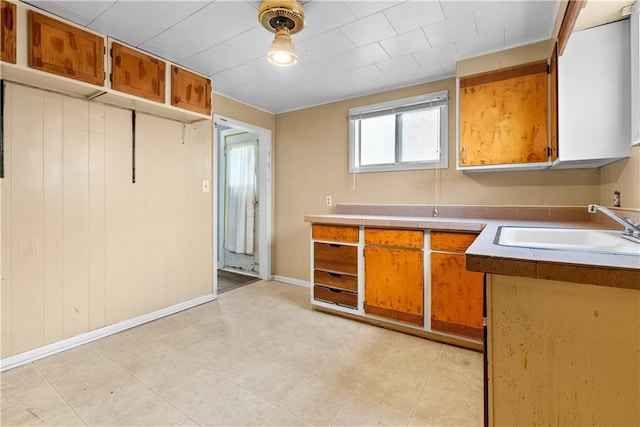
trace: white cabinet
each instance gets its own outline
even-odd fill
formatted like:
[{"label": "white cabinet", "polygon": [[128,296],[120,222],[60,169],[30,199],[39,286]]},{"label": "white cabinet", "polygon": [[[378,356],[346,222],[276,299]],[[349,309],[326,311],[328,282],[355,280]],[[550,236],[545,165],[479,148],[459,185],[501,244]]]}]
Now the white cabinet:
[{"label": "white cabinet", "polygon": [[640,145],[640,2],[636,2],[634,6],[634,10],[629,20],[630,25],[631,65],[631,145]]},{"label": "white cabinet", "polygon": [[629,55],[630,47],[628,20],[618,22],[576,32],[572,34],[563,54],[558,60],[558,151],[558,158],[553,164],[553,169],[588,167],[597,167],[630,156],[631,102],[630,90],[631,82]]}]

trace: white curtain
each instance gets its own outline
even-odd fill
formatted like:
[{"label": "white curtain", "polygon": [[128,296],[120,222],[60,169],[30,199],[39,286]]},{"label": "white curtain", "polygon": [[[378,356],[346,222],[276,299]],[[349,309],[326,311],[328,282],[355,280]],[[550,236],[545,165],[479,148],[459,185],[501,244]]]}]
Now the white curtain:
[{"label": "white curtain", "polygon": [[256,155],[257,141],[247,142],[227,145],[226,190],[225,216],[226,220],[224,248],[233,252],[243,254],[254,254],[254,227],[256,191]]}]

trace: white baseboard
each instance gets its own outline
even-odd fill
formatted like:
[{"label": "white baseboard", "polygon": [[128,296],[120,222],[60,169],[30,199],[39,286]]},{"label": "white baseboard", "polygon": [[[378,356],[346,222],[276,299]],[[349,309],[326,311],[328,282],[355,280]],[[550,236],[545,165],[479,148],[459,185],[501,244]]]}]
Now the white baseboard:
[{"label": "white baseboard", "polygon": [[273,275],[273,280],[282,282],[299,286],[307,287],[307,289],[310,285],[311,284],[307,281],[281,276]]},{"label": "white baseboard", "polygon": [[0,362],[0,372],[26,364],[43,358],[90,342],[125,330],[196,306],[216,299],[215,294],[209,294],[197,298],[170,306],[88,332],[31,350],[1,359]]}]

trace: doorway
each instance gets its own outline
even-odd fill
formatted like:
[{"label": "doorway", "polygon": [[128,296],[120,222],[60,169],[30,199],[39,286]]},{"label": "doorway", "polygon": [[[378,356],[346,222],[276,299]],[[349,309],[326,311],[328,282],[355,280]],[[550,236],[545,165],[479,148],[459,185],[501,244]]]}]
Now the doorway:
[{"label": "doorway", "polygon": [[230,272],[269,280],[271,273],[271,172],[270,168],[271,144],[271,131],[214,114],[216,145],[216,195],[214,199],[216,215],[216,224],[214,228],[217,253],[214,257],[214,270],[226,272],[216,278],[216,292]]}]

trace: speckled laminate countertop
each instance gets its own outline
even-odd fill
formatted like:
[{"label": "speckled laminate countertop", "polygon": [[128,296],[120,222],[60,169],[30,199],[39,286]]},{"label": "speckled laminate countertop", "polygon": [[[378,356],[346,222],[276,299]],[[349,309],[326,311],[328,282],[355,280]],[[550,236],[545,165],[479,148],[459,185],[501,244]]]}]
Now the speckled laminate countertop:
[{"label": "speckled laminate countertop", "polygon": [[473,218],[398,216],[386,215],[329,214],[327,215],[307,215],[304,220],[310,223],[417,229],[480,232],[479,236],[466,252],[466,266],[468,270],[497,274],[545,279],[640,290],[640,256],[625,255],[553,250],[503,246],[493,243],[500,226],[558,227],[585,228],[606,228],[602,224],[586,221],[543,221]]}]

